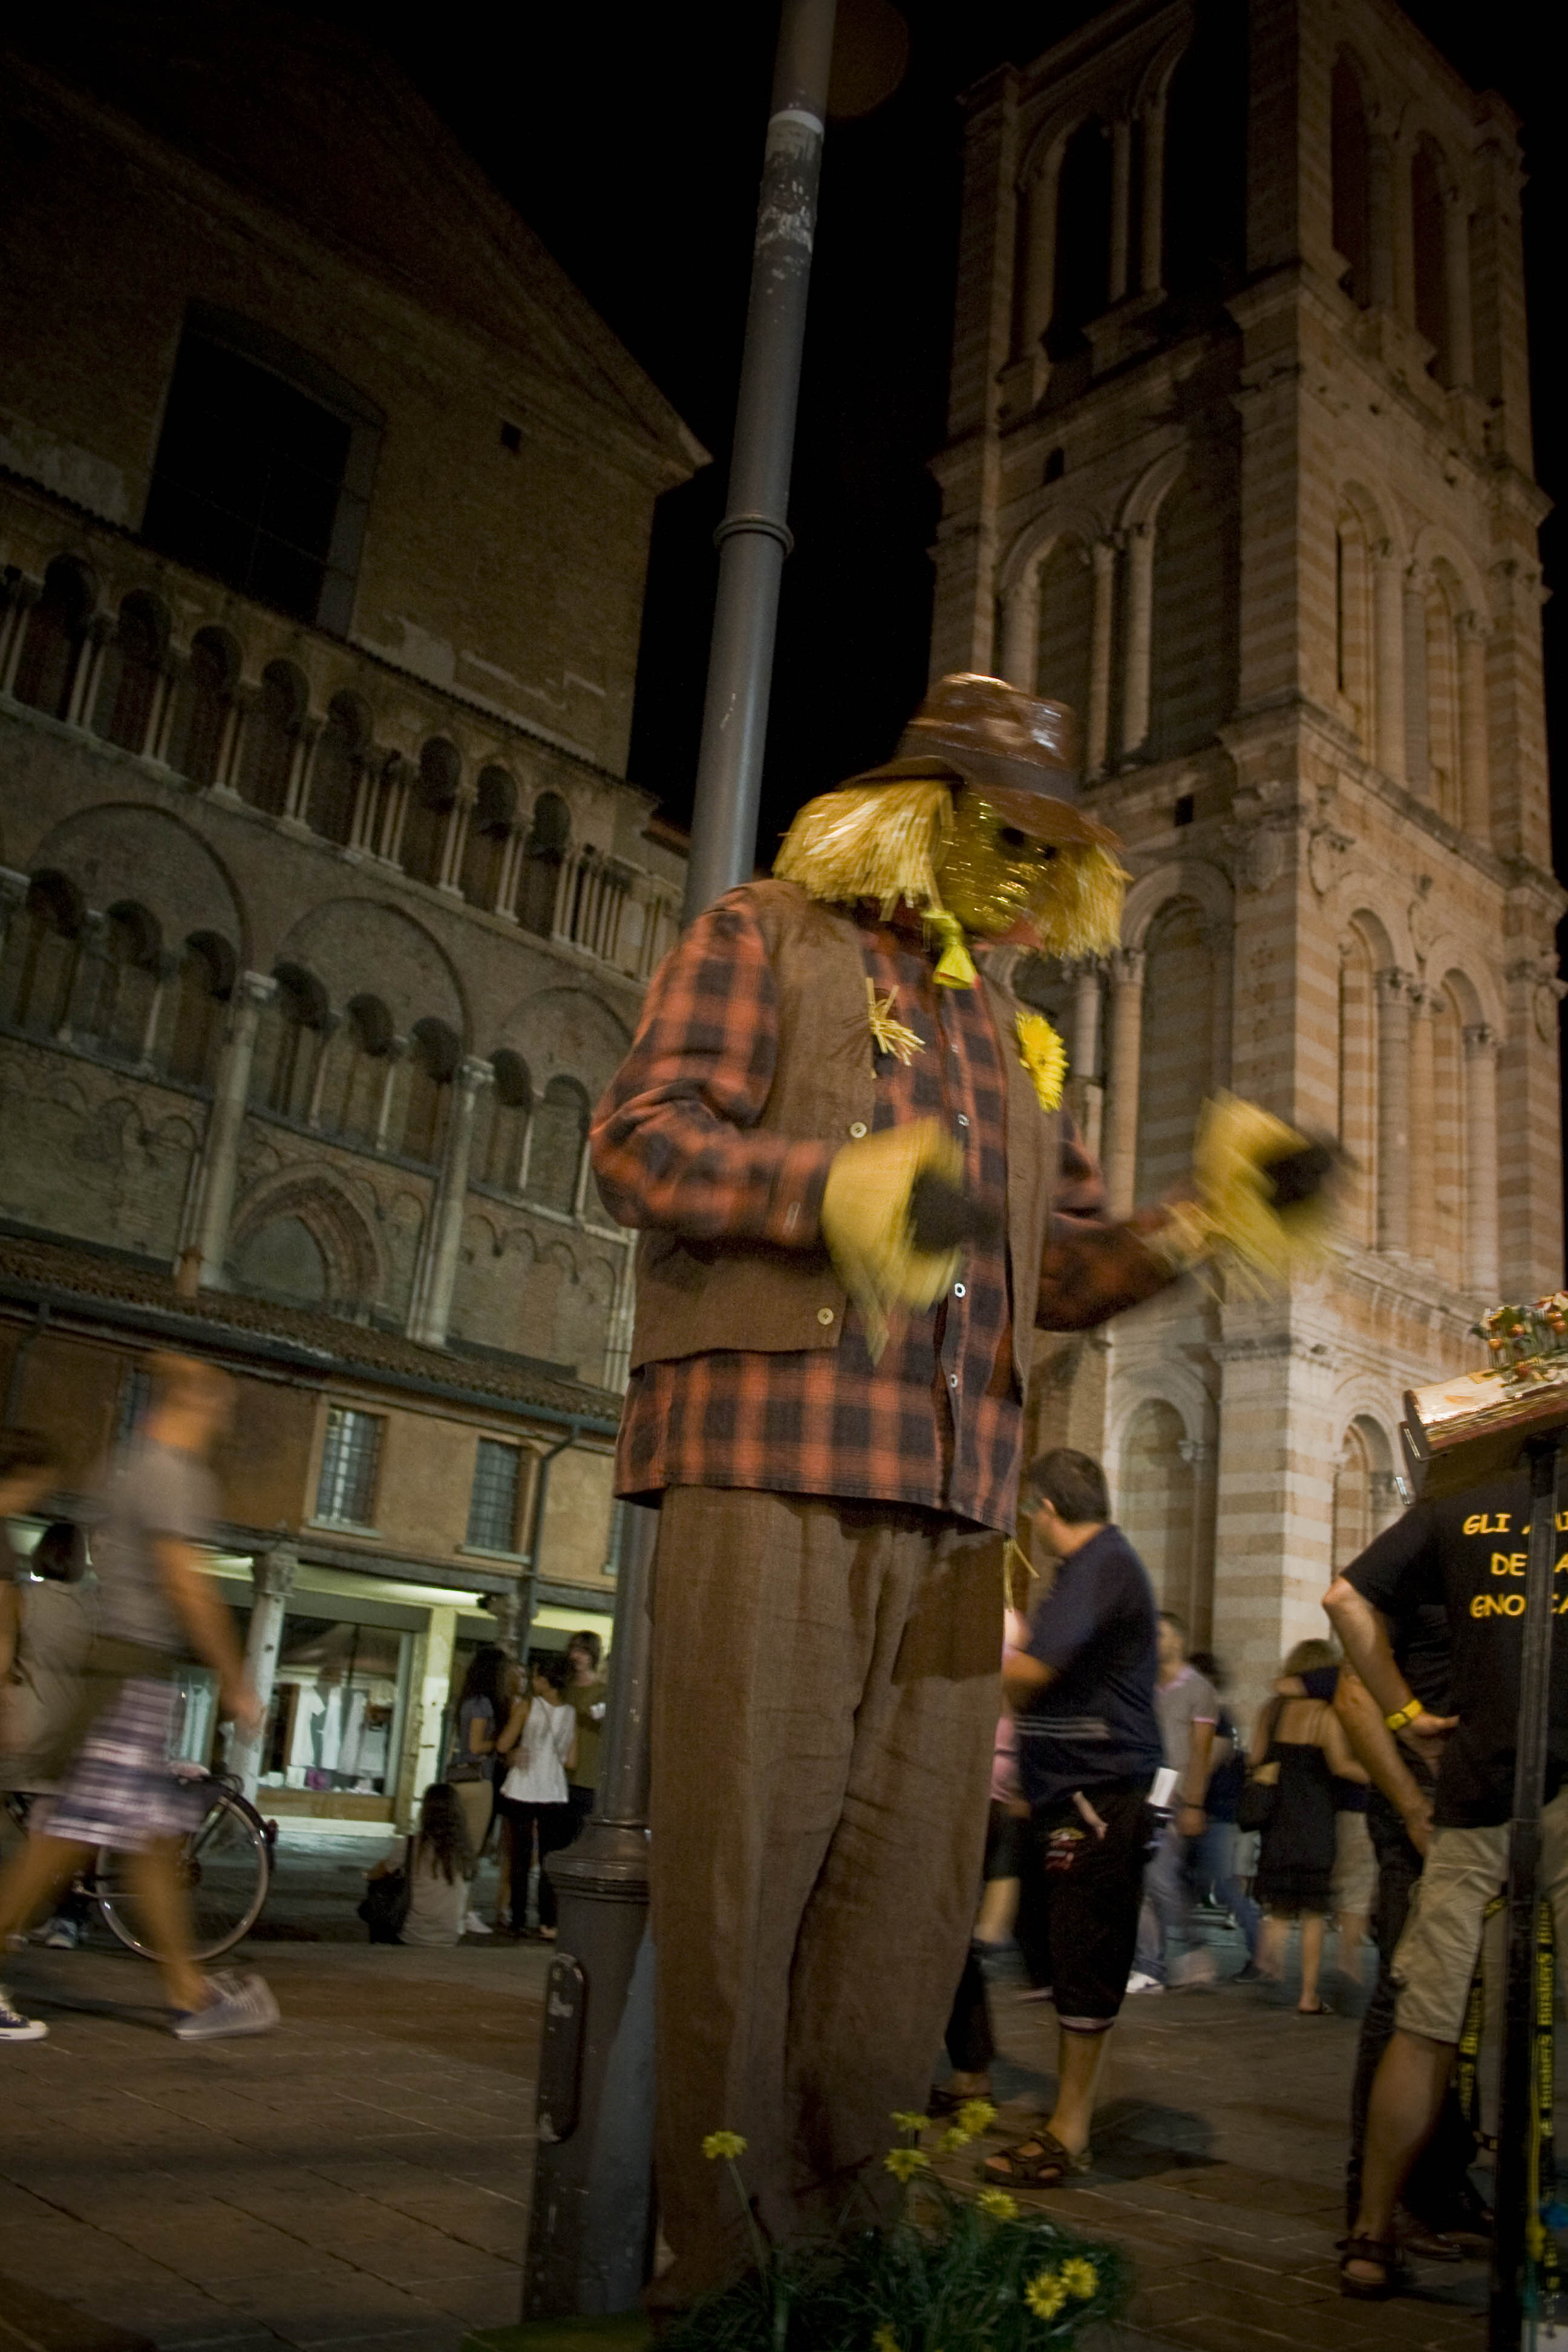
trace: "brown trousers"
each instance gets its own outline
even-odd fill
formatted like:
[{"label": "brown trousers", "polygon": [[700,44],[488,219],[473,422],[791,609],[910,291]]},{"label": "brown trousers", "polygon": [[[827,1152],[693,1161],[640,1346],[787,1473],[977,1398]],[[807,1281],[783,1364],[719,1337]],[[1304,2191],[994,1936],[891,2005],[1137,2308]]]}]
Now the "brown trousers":
[{"label": "brown trousers", "polygon": [[740,2168],[766,2232],[779,2242],[833,2227],[859,2183],[878,2200],[890,2186],[879,2160],[896,2138],[891,2112],[922,2105],[975,1915],[999,1691],[1001,1541],[920,1508],[684,1487],[665,1496],[656,1563],[651,1784],[652,1923],[658,1966],[658,2187],[664,2232],[677,2258],[654,2299],[676,2306],[737,2272],[746,2242],[728,2168],[701,2157],[704,2136],[726,2128],[749,2143]]}]

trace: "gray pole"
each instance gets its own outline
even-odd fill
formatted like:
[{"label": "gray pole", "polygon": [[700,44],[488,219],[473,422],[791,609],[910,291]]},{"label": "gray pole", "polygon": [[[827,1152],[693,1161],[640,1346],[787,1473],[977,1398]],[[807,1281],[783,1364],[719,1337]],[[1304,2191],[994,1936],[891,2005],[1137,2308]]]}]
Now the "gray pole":
[{"label": "gray pole", "polygon": [[[561,1896],[557,1950],[548,1977],[538,2105],[539,2139],[523,2284],[525,2321],[634,2309],[648,2273],[653,2221],[653,1948],[645,1932],[647,1901],[647,1710],[656,1512],[629,1509],[617,1590],[605,1743],[595,1814],[582,1838],[548,1864]],[[781,570],[791,542],[786,513],[837,0],[783,0],[726,513],[719,530],[720,569],[685,903],[688,921],[752,872]]]},{"label": "gray pole", "polygon": [[786,519],[837,0],[784,0],[763,164],[726,512],[717,532],[720,563],[685,901],[688,921],[752,872],[781,575],[792,541]]}]

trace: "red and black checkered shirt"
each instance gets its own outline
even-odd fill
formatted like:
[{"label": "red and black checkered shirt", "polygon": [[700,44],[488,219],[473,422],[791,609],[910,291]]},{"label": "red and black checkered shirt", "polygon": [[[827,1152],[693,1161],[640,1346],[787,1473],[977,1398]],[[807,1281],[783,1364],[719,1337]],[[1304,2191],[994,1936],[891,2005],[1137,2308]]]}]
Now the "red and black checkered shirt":
[{"label": "red and black checkered shirt", "polygon": [[[924,1506],[980,1525],[1012,1530],[1019,1468],[1022,1402],[1014,1369],[1009,1267],[1005,1239],[968,1249],[962,1276],[931,1311],[896,1316],[884,1354],[872,1363],[857,1318],[847,1321],[837,1349],[788,1352],[720,1351],[646,1364],[631,1376],[617,1454],[617,1492],[632,1496],[679,1485],[754,1488]],[[837,1146],[756,1129],[773,1080],[777,1043],[776,985],[761,927],[741,891],[701,916],[655,976],[634,1045],[594,1116],[593,1153],[602,1198],[619,1222],[698,1238],[742,1237],[801,1247],[816,1244],[822,1183]],[[966,1191],[1005,1222],[1005,1072],[984,989],[938,988],[920,939],[868,919],[860,923],[865,970],[880,997],[895,992],[894,1016],[925,1041],[908,1064],[877,1051],[875,1130],[936,1116],[964,1147]],[[1131,1227],[1107,1224],[1100,1174],[1066,1116],[1058,1217],[1033,1319],[1054,1328],[1088,1328],[1164,1282]]]}]

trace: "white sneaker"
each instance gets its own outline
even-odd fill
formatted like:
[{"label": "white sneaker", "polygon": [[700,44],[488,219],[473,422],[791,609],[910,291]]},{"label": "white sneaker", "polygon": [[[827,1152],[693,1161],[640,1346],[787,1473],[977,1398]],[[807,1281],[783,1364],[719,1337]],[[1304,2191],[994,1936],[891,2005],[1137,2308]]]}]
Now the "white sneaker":
[{"label": "white sneaker", "polygon": [[39,2041],[47,2037],[49,2030],[45,2022],[28,2017],[17,2009],[4,1987],[0,1984],[0,2042],[24,2042]]},{"label": "white sneaker", "polygon": [[57,1917],[49,1921],[40,1939],[47,1948],[65,1949],[77,1949],[80,1942],[80,1930],[77,1922],[69,1918]]},{"label": "white sneaker", "polygon": [[1130,1976],[1125,1988],[1125,1995],[1146,1994],[1161,1994],[1166,1989],[1162,1981],[1145,1972],[1134,1970]]},{"label": "white sneaker", "polygon": [[279,2024],[281,2011],[269,1988],[258,1975],[227,1974],[207,1980],[216,1998],[201,2010],[176,2012],[172,2027],[174,2036],[186,2042],[258,2034],[272,2030]]},{"label": "white sneaker", "polygon": [[464,1932],[470,1935],[488,1936],[493,1932],[492,1927],[475,1911],[471,1909],[467,1914],[464,1926]]}]

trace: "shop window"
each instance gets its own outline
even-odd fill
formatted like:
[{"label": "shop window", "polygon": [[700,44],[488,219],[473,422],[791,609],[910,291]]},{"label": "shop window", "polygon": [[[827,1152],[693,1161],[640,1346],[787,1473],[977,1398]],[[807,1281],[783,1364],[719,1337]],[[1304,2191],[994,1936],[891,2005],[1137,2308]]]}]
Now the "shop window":
[{"label": "shop window", "polygon": [[384,1422],[382,1416],[350,1408],[332,1407],[329,1409],[316,1499],[315,1517],[320,1522],[365,1527],[372,1525]]},{"label": "shop window", "polygon": [[517,1444],[482,1438],[478,1441],[466,1540],[469,1548],[509,1554],[516,1551],[522,1450]]},{"label": "shop window", "polygon": [[167,553],[283,612],[342,633],[348,629],[381,425],[378,413],[310,355],[244,320],[203,310],[188,319],[172,378],[143,525],[143,536]]},{"label": "shop window", "polygon": [[266,1788],[338,1791],[361,1797],[390,1797],[395,1786],[406,1690],[409,1634],[388,1627],[290,1612],[285,1618],[274,1690],[262,1741],[259,1778]]}]

